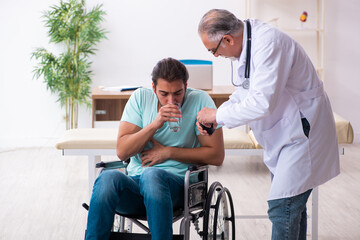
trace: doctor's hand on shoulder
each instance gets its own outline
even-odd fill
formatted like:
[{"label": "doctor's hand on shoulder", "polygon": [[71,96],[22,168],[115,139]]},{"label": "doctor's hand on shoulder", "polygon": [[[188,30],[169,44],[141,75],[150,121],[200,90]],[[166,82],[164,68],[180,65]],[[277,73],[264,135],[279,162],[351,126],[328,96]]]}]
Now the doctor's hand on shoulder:
[{"label": "doctor's hand on shoulder", "polygon": [[214,125],[212,126],[215,130],[217,128],[216,115],[217,110],[211,108],[205,107],[200,111],[198,112],[197,117],[197,122],[196,124],[200,134],[203,135],[209,135],[207,131],[203,129],[201,125],[199,124],[202,124],[207,127],[211,127],[211,123],[212,124]]}]

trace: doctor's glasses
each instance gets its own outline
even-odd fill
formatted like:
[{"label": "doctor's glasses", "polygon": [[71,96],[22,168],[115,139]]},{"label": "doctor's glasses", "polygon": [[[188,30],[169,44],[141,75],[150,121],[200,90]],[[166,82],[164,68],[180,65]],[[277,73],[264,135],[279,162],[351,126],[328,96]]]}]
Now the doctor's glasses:
[{"label": "doctor's glasses", "polygon": [[211,49],[208,49],[208,51],[212,53],[214,55],[215,55],[218,49],[219,48],[222,41],[225,35],[227,35],[231,32],[230,31],[226,33],[221,37],[221,38],[218,43],[217,47],[214,49],[215,48]]}]

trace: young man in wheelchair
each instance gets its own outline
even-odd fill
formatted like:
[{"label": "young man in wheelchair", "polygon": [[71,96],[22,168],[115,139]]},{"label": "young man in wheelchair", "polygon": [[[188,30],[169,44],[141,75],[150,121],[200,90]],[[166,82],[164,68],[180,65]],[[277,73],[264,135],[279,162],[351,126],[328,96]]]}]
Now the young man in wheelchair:
[{"label": "young man in wheelchair", "polygon": [[[185,66],[180,62],[171,58],[167,58],[158,62],[152,71],[152,89],[140,88],[133,93],[125,107],[119,127],[117,143],[117,155],[122,160],[132,158],[127,168],[128,175],[116,170],[109,170],[102,172],[95,182],[89,208],[86,239],[109,239],[110,233],[114,218],[115,210],[122,214],[137,216],[146,216],[151,233],[152,240],[172,240],[172,226],[173,210],[183,207],[184,197],[184,176],[189,164],[198,164],[221,165],[224,159],[224,147],[222,129],[218,128],[211,136],[205,136],[199,135],[196,118],[198,112],[204,107],[215,108],[214,103],[208,94],[204,91],[187,88],[188,73]],[[169,122],[177,122],[176,118],[181,118],[181,127],[179,132],[172,132],[169,128]],[[180,104],[180,108],[175,104]]]}]

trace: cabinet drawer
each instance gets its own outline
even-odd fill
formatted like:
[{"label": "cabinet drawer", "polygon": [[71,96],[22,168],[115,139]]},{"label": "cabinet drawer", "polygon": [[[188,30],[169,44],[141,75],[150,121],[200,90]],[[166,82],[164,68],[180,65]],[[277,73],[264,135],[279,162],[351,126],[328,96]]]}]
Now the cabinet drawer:
[{"label": "cabinet drawer", "polygon": [[98,99],[93,103],[95,104],[94,109],[94,115],[95,121],[119,121],[121,118],[123,111],[124,108],[127,102],[127,99]]}]

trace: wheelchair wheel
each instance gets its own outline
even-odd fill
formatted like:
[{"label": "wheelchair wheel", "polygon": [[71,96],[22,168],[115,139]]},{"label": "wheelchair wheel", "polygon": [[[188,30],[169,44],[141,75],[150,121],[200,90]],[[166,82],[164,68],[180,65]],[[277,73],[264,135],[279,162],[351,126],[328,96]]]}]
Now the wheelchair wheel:
[{"label": "wheelchair wheel", "polygon": [[203,239],[210,240],[235,240],[235,221],[233,204],[231,195],[228,189],[223,187],[219,182],[214,182],[211,186],[209,190],[208,196],[205,208],[205,212],[203,224]]},{"label": "wheelchair wheel", "polygon": [[210,187],[207,196],[205,207],[205,213],[203,219],[203,240],[210,240],[212,235],[213,221],[214,217],[214,213],[217,196],[222,187],[221,183],[217,182],[214,182]]}]

